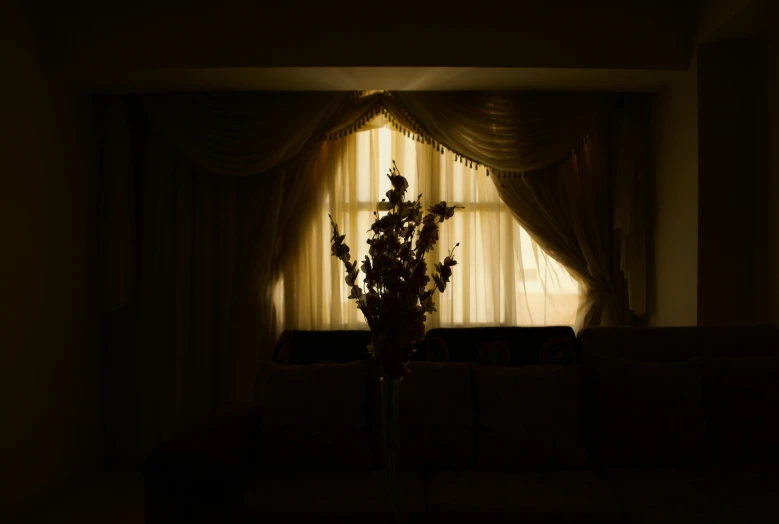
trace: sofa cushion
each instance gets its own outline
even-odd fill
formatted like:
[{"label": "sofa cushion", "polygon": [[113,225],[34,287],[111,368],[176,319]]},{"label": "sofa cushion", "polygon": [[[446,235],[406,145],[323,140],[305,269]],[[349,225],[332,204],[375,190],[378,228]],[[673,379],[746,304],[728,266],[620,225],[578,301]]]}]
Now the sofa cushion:
[{"label": "sofa cushion", "polygon": [[430,522],[521,522],[525,523],[586,522],[623,522],[623,512],[616,498],[596,472],[582,470],[578,471],[511,472],[483,471],[442,472],[431,474],[429,482],[429,500]]},{"label": "sofa cushion", "polygon": [[474,439],[473,408],[470,370],[466,364],[417,362],[409,364],[413,375],[401,383],[400,396],[400,442],[403,460],[410,467],[434,468],[467,467],[472,454]]},{"label": "sofa cushion", "polygon": [[595,452],[601,464],[615,466],[639,466],[643,465],[662,466],[705,463],[710,457],[703,403],[703,385],[702,370],[696,359],[680,362],[641,362],[615,358],[601,358],[594,368],[594,442]]},{"label": "sofa cushion", "polygon": [[779,520],[779,508],[776,504],[776,494],[779,490],[779,467],[763,465],[719,468],[607,469],[602,473],[608,485],[618,496],[632,522],[638,524],[654,524],[660,522],[672,524],[709,523],[761,523]]},{"label": "sofa cushion", "polygon": [[267,365],[264,372],[265,403],[261,447],[262,462],[267,466],[295,468],[325,467],[343,469],[372,467],[366,412],[368,371],[366,362],[354,362],[347,364],[281,365],[273,364]]},{"label": "sofa cushion", "polygon": [[[350,523],[382,522],[386,511],[385,487],[383,472],[379,471],[360,472],[264,472],[243,492],[235,520],[243,523],[260,522],[264,524],[298,522],[310,522],[319,524],[323,522]],[[401,509],[408,514],[410,522],[420,521],[425,511],[425,488],[422,473],[400,473],[399,478]]]},{"label": "sofa cushion", "polygon": [[779,417],[775,416],[779,405],[779,357],[757,357],[753,358],[713,358],[707,364],[710,423],[712,439],[716,447],[718,459],[732,463],[746,463],[779,462]]},{"label": "sofa cushion", "polygon": [[477,445],[474,465],[480,469],[515,469],[580,468],[589,466],[589,459],[583,438],[582,423],[582,383],[580,369],[575,366],[528,366],[513,368],[500,368],[473,366],[476,407]]},{"label": "sofa cushion", "polygon": [[[408,365],[413,375],[401,382],[399,393],[399,424],[400,468],[407,470],[454,468],[467,468],[472,455],[474,442],[473,408],[470,370],[466,364],[453,363],[412,362]],[[377,467],[382,467],[381,410],[379,382],[377,378],[371,387],[373,394],[373,439]]]}]

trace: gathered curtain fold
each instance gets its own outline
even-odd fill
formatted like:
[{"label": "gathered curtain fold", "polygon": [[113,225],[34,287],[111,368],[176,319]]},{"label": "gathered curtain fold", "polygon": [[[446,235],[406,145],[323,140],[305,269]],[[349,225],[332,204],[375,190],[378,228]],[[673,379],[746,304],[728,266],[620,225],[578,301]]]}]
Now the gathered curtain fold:
[{"label": "gathered curtain fold", "polygon": [[137,166],[141,190],[138,209],[139,236],[138,346],[143,422],[142,446],[146,451],[180,429],[190,418],[206,412],[226,401],[253,398],[244,393],[253,376],[247,378],[245,370],[253,365],[255,351],[248,351],[242,340],[248,335],[241,324],[246,310],[258,311],[245,296],[253,287],[248,268],[261,266],[256,249],[257,239],[263,236],[265,222],[275,223],[278,206],[274,205],[279,185],[277,176],[241,178],[219,176],[209,172],[178,153],[158,134],[153,131],[142,139]]},{"label": "gathered curtain fold", "polygon": [[594,133],[580,149],[576,151],[564,162],[524,175],[498,174],[492,177],[499,194],[519,223],[547,253],[566,267],[582,284],[576,328],[604,325],[622,325],[624,317],[611,275],[609,205],[608,148],[601,133]]},{"label": "gathered curtain fold", "polygon": [[315,147],[305,155],[256,177],[226,177],[210,172],[184,156],[153,128],[142,138],[136,164],[141,192],[138,205],[139,241],[138,343],[141,396],[145,404],[144,450],[183,428],[192,418],[230,401],[249,401],[255,398],[255,382],[262,351],[273,344],[273,312],[270,294],[275,276],[275,240],[289,218],[288,209],[297,206],[300,184],[317,155]]},{"label": "gathered curtain fold", "polygon": [[[305,199],[308,175],[324,141],[310,139],[293,158],[266,170],[261,176],[223,176],[186,154],[144,109],[143,98],[102,97],[98,98],[99,202],[98,236],[103,259],[101,285],[105,325],[120,325],[131,332],[103,333],[104,350],[114,350],[119,342],[127,340],[121,366],[112,366],[107,382],[126,385],[126,393],[109,387],[112,398],[137,399],[133,413],[106,412],[106,425],[114,447],[133,449],[130,454],[143,456],[162,440],[186,425],[189,420],[227,402],[255,399],[255,373],[264,348],[273,344],[273,310],[269,294],[276,272],[276,237],[297,217],[293,211]],[[139,416],[135,424],[126,425],[124,417]]]}]

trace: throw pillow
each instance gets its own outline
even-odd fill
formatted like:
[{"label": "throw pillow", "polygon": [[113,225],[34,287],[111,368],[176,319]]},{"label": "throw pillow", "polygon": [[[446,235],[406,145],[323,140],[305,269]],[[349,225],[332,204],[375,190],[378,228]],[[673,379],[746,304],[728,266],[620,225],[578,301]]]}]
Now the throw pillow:
[{"label": "throw pillow", "polygon": [[434,336],[427,336],[425,340],[425,356],[427,361],[432,362],[447,362],[449,359],[449,352],[446,343],[442,338]]},{"label": "throw pillow", "polygon": [[348,364],[283,365],[269,364],[264,372],[264,411],[262,437],[262,460],[266,465],[290,468],[307,468],[326,467],[340,469],[359,469],[372,467],[366,413],[368,369],[366,362],[353,362]]},{"label": "throw pillow", "polygon": [[560,335],[548,339],[544,344],[539,354],[539,364],[544,365],[556,364],[559,365],[567,365],[576,363],[576,355],[574,341],[569,337]]},{"label": "throw pillow", "polygon": [[644,362],[613,358],[598,361],[595,371],[595,448],[600,461],[605,465],[620,467],[641,466],[674,466],[706,463],[709,459],[709,448],[703,403],[703,381],[701,368],[696,359],[680,362]]},{"label": "throw pillow", "polygon": [[505,342],[501,340],[491,340],[482,345],[477,353],[476,362],[478,365],[487,366],[506,367],[511,359],[511,350]]},{"label": "throw pillow", "polygon": [[779,462],[779,418],[776,413],[779,402],[779,357],[757,357],[753,358],[715,358],[708,363],[708,377],[712,438],[715,443],[719,458],[727,462]]},{"label": "throw pillow", "polygon": [[583,437],[582,422],[582,381],[579,368],[575,366],[533,366],[502,368],[474,366],[474,386],[476,393],[477,435],[476,466],[485,469],[518,469],[523,470],[577,468],[587,467],[589,460]]}]

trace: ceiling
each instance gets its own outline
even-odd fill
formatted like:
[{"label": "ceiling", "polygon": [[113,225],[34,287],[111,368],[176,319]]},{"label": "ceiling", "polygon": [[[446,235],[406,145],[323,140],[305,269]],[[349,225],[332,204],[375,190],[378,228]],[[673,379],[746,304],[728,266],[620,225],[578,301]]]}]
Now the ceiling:
[{"label": "ceiling", "polygon": [[[339,3],[335,10],[330,2],[301,7],[288,2],[274,7],[236,1],[222,1],[217,9],[212,2],[190,2],[186,12],[166,7],[165,2],[116,2],[108,3],[84,0],[63,3],[50,0],[33,0],[40,31],[40,48],[43,67],[75,88],[96,92],[224,90],[461,89],[527,89],[655,91],[687,69],[699,29],[702,9],[699,1],[689,2],[664,0],[615,2],[570,0],[522,1],[492,5],[488,2],[474,2],[465,10],[424,3],[405,4],[369,3]],[[718,17],[748,0],[702,0],[719,5]]]},{"label": "ceiling", "polygon": [[668,71],[547,68],[365,67],[276,67],[272,68],[193,68],[90,71],[69,76],[67,81],[73,86],[84,90],[116,93],[177,91],[181,92],[274,90],[285,91],[308,90],[502,90],[656,92],[669,85],[685,71]]}]

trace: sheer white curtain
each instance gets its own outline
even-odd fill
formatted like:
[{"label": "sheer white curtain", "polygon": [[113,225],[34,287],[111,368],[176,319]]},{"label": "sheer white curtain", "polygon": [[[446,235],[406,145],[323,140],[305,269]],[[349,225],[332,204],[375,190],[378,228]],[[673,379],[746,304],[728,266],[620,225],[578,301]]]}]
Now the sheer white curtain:
[{"label": "sheer white curtain", "polygon": [[416,142],[380,124],[331,143],[328,165],[324,167],[329,178],[319,204],[321,208],[298,247],[298,251],[282,270],[282,277],[275,291],[278,329],[368,329],[354,302],[347,299],[348,291],[341,262],[331,256],[329,212],[339,225],[351,249],[352,259],[362,260],[367,253],[369,230],[377,203],[390,187],[387,175],[393,159],[409,182],[408,200],[421,193],[424,208],[441,200],[462,205],[453,218],[442,224],[437,249],[430,253],[429,265],[444,258],[449,250],[459,242],[452,279],[444,294],[435,294],[438,312],[428,317],[427,327],[491,325],[575,325],[579,285],[561,265],[546,255],[512,217],[483,168],[478,170],[457,161],[450,152],[440,153],[428,145]]}]

